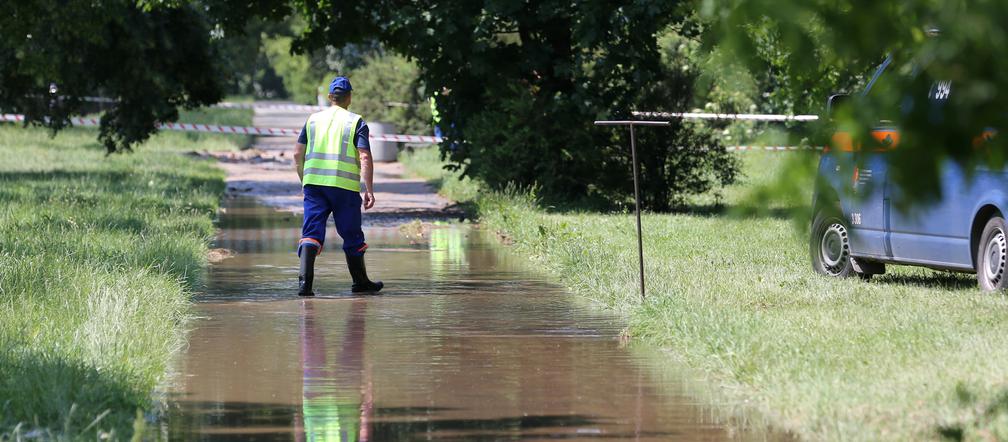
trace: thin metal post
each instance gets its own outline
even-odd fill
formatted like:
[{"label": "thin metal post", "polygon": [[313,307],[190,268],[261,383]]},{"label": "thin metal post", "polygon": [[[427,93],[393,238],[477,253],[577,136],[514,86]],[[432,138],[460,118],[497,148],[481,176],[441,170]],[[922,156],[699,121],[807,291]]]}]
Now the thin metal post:
[{"label": "thin metal post", "polygon": [[632,155],[636,221],[638,249],[639,269],[639,284],[642,301],[646,298],[645,290],[643,248],[641,218],[641,203],[639,189],[639,167],[636,148],[634,125],[657,126],[669,126],[671,122],[665,121],[650,121],[628,120],[622,120],[620,121],[595,121],[594,125],[628,125],[630,128],[631,150]]},{"label": "thin metal post", "polygon": [[645,292],[644,269],[642,238],[641,215],[640,210],[641,204],[639,190],[639,167],[636,148],[634,124],[632,122],[629,126],[630,130],[631,147],[633,166],[634,188],[638,251],[639,265],[639,280],[640,290],[642,301],[646,298]]}]

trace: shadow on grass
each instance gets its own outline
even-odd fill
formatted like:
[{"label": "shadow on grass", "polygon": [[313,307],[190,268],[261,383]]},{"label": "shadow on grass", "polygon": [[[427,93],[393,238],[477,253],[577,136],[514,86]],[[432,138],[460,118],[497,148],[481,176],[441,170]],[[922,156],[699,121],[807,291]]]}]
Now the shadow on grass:
[{"label": "shadow on grass", "polygon": [[874,283],[890,285],[898,285],[905,286],[910,285],[925,288],[931,288],[947,290],[967,290],[977,288],[977,281],[971,274],[935,271],[924,274],[913,274],[909,275],[901,274],[888,274],[875,277]]},{"label": "shadow on grass", "polygon": [[[217,177],[188,174],[147,171],[140,173],[117,170],[95,170],[81,171],[53,170],[51,171],[10,171],[0,172],[0,183],[31,183],[44,188],[64,186],[75,187],[87,186],[92,188],[116,190],[142,189],[150,187],[152,192],[157,191],[161,197],[190,197],[195,189],[210,192],[224,192],[224,183]],[[171,185],[161,186],[162,183]],[[45,197],[50,195],[39,195]]]},{"label": "shadow on grass", "polygon": [[935,430],[938,436],[945,440],[957,441],[972,440],[1004,440],[1008,435],[1008,390],[1002,390],[987,404],[978,407],[976,394],[959,383],[955,391],[960,406],[974,409],[983,410],[974,418],[955,423],[951,423],[938,426]]},{"label": "shadow on grass", "polygon": [[63,439],[94,438],[100,433],[114,432],[119,435],[129,434],[137,410],[149,404],[149,398],[145,392],[131,389],[125,381],[113,378],[109,374],[84,365],[54,358],[34,355],[26,356],[13,356],[12,351],[0,344],[0,413],[0,439],[9,436],[16,436],[15,429],[20,425],[17,432],[23,437],[27,432],[46,433],[55,436],[47,439]]},{"label": "shadow on grass", "polygon": [[[163,213],[170,210],[184,207],[207,212],[215,211],[216,205],[210,203],[200,204],[193,201],[192,195],[202,192],[207,195],[223,195],[224,185],[220,178],[209,176],[205,177],[161,172],[149,172],[138,174],[122,171],[74,171],[57,170],[44,172],[32,171],[0,172],[0,205],[8,206],[12,203],[31,204],[43,207],[52,204],[64,204],[71,205],[76,202],[89,207],[102,202],[102,197],[86,192],[93,189],[95,193],[115,195],[139,189],[149,189],[149,195],[144,192],[133,193],[134,199],[155,210]],[[140,226],[137,222],[129,220],[129,214],[123,213],[123,222],[117,226],[116,220],[109,220],[109,227],[137,232]],[[30,195],[26,197],[22,190],[26,188]]]},{"label": "shadow on grass", "polygon": [[[0,232],[12,232],[0,239],[0,248],[15,256],[33,254],[53,248],[70,251],[66,254],[84,264],[96,267],[125,265],[136,268],[151,266],[183,279],[189,287],[198,285],[202,272],[202,250],[193,246],[194,242],[213,233],[207,220],[217,208],[216,196],[223,194],[223,182],[211,174],[156,172],[133,173],[120,170],[55,170],[46,172],[34,171],[0,172],[0,206],[9,209],[10,216],[0,218]],[[62,232],[55,236],[51,232]]]},{"label": "shadow on grass", "polygon": [[[791,221],[797,216],[802,216],[803,212],[796,208],[784,207],[755,210],[742,210],[737,207],[723,204],[693,204],[678,206],[668,211],[659,212],[645,211],[646,214],[659,215],[687,215],[706,218],[749,219],[771,219]],[[546,212],[553,214],[573,214],[594,213],[599,214],[628,213],[632,214],[635,210],[632,202],[624,207],[620,207],[596,201],[565,201],[545,199],[538,206]]]}]

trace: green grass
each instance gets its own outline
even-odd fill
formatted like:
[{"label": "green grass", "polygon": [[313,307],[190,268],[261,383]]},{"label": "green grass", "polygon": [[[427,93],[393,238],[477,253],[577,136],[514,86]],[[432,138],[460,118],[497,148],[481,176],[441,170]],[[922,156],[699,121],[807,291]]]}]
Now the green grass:
[{"label": "green grass", "polygon": [[440,194],[453,201],[463,203],[475,201],[481,191],[479,184],[467,177],[462,177],[459,171],[450,171],[443,169],[446,163],[441,160],[439,152],[436,148],[418,148],[411,151],[405,151],[401,153],[399,159],[410,172],[431,182],[438,190]]},{"label": "green grass", "polygon": [[183,345],[191,291],[203,275],[208,242],[214,233],[213,219],[224,188],[223,173],[210,162],[180,155],[190,150],[238,148],[235,137],[173,133],[160,134],[130,154],[106,156],[94,130],[70,129],[51,139],[48,131],[0,124],[0,220],[0,439],[27,437],[50,439],[93,439],[102,434],[128,439],[139,411],[152,406],[151,391],[162,378],[173,352]]},{"label": "green grass", "polygon": [[[706,389],[718,403],[743,404],[742,409],[763,417],[775,427],[808,439],[827,440],[998,439],[1008,439],[1008,301],[1003,294],[980,293],[972,276],[892,266],[888,274],[870,281],[829,279],[812,273],[804,235],[787,216],[728,216],[720,213],[643,215],[648,301],[640,302],[637,281],[635,229],[632,214],[554,213],[542,209],[529,193],[489,193],[471,181],[466,192],[446,187],[446,195],[479,195],[474,199],[482,224],[507,233],[517,249],[550,271],[574,291],[624,316],[630,334],[641,342],[666,349],[670,358],[709,379]],[[748,204],[749,189],[785,172],[780,165],[790,153],[743,153],[747,177],[724,194],[728,207]],[[428,178],[434,167],[415,167],[406,155],[407,167]]]}]

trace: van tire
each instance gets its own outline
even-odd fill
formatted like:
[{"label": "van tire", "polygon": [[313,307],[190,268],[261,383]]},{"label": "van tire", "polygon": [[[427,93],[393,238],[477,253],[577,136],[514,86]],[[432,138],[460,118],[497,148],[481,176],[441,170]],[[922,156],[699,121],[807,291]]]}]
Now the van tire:
[{"label": "van tire", "polygon": [[815,271],[820,274],[831,277],[842,278],[857,276],[863,279],[869,279],[872,274],[856,272],[850,253],[848,223],[834,211],[819,210],[816,214],[811,228],[809,245],[812,264]]},{"label": "van tire", "polygon": [[977,264],[977,277],[980,288],[987,291],[1004,290],[1008,285],[1008,246],[1008,228],[1003,217],[999,215],[995,215],[988,220],[980,237],[980,242],[978,243],[976,260]]}]

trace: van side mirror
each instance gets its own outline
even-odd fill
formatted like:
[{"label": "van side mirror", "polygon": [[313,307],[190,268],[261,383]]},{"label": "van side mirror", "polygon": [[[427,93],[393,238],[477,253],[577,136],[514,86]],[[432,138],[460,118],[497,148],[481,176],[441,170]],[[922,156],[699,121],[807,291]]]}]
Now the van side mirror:
[{"label": "van side mirror", "polygon": [[826,109],[826,115],[827,119],[832,120],[834,112],[841,106],[849,102],[851,97],[847,94],[832,94],[828,99]]}]

